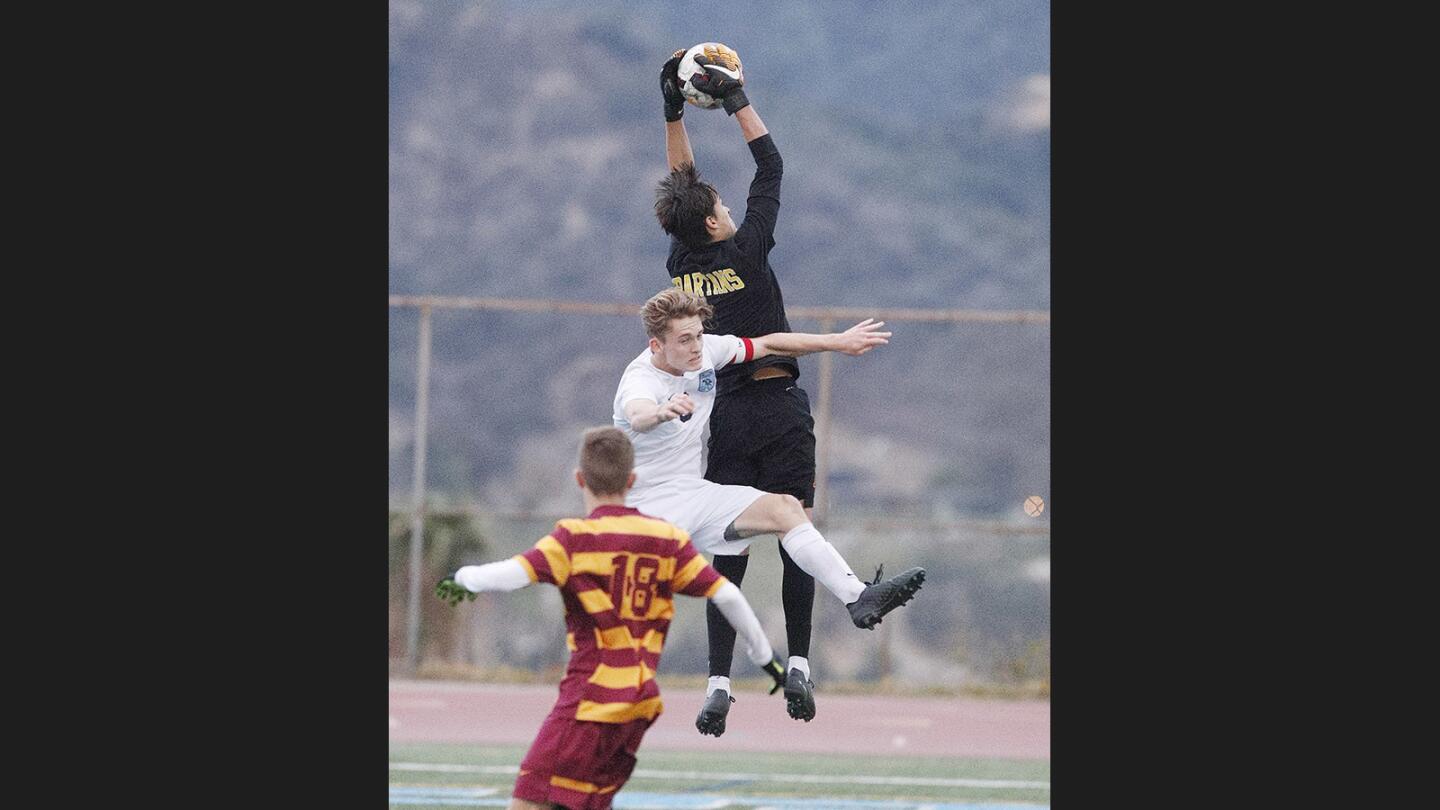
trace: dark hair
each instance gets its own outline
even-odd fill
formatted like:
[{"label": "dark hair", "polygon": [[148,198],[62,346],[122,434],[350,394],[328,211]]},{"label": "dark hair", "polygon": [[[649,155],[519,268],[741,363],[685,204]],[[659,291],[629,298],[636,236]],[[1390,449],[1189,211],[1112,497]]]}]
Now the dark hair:
[{"label": "dark hair", "polygon": [[629,475],[633,469],[634,457],[633,445],[623,432],[613,427],[598,427],[587,430],[583,435],[580,452],[580,466],[587,488],[596,495],[620,495],[626,493]]},{"label": "dark hair", "polygon": [[713,186],[701,180],[693,163],[683,163],[660,182],[656,189],[655,212],[661,226],[665,233],[675,235],[690,248],[700,248],[712,240],[705,226],[705,217],[713,215],[718,194]]}]

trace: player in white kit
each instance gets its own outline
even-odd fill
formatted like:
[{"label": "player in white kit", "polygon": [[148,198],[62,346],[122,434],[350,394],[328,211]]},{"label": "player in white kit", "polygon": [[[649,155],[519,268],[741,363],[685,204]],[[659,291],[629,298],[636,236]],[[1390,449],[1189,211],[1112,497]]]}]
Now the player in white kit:
[{"label": "player in white kit", "polygon": [[[840,554],[812,525],[800,501],[792,495],[767,493],[753,487],[717,484],[703,478],[710,417],[716,394],[716,370],[732,363],[746,362],[771,354],[798,356],[821,351],[836,351],[857,356],[887,342],[891,333],[879,331],[883,324],[867,318],[844,332],[824,335],[782,332],[755,338],[703,334],[704,322],[714,311],[703,297],[673,286],[652,297],[641,310],[650,344],[625,369],[613,403],[612,421],[634,444],[636,481],[626,500],[626,505],[686,529],[698,551],[712,555],[744,555],[756,534],[779,534],[781,543],[798,565],[845,603],[857,627],[871,629],[885,614],[908,601],[923,583],[924,569],[912,569],[888,580],[865,583],[856,576]],[[730,700],[728,678],[716,676],[708,686],[710,698],[723,689],[721,700]],[[703,733],[723,734],[724,711],[708,730],[704,713],[697,723]],[[800,661],[806,672],[809,677],[809,661]]]}]

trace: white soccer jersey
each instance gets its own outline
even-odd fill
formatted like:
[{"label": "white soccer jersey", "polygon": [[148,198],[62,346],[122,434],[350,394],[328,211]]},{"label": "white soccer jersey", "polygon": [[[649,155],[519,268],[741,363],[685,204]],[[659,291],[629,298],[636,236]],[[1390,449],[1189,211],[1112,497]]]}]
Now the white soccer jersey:
[{"label": "white soccer jersey", "polygon": [[[753,343],[748,339],[734,336],[703,334],[702,368],[678,377],[655,367],[651,361],[652,353],[648,347],[628,365],[619,384],[613,405],[612,423],[627,435],[634,445],[636,481],[633,490],[638,491],[676,477],[703,478],[710,419],[716,395],[716,370],[734,362],[747,362],[753,358]],[[683,392],[689,394],[697,407],[687,420],[673,419],[643,433],[634,430],[625,415],[625,404],[638,398],[660,404]]]}]

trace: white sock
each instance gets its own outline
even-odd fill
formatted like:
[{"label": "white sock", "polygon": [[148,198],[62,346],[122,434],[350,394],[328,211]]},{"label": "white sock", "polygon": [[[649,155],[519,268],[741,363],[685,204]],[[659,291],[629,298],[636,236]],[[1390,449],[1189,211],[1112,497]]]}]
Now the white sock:
[{"label": "white sock", "polygon": [[818,531],[809,521],[793,528],[781,538],[781,544],[800,568],[813,577],[846,605],[855,601],[866,586],[853,572],[840,554]]},{"label": "white sock", "polygon": [[796,656],[789,656],[787,663],[786,671],[793,669],[799,669],[808,681],[810,678],[810,671],[808,659],[804,657]]},{"label": "white sock", "polygon": [[730,678],[727,676],[710,676],[707,683],[707,697],[718,689],[724,689],[729,694],[733,694],[731,689]]}]

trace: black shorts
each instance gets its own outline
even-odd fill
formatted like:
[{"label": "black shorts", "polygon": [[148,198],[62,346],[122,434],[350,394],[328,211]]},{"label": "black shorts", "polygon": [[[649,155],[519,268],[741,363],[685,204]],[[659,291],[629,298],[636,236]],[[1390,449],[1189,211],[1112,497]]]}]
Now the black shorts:
[{"label": "black shorts", "polygon": [[806,508],[814,505],[816,440],[808,395],[791,377],[777,377],[747,383],[737,390],[720,394],[716,400],[711,420],[706,479],[716,483],[746,485],[771,493],[789,494],[799,499]]}]

